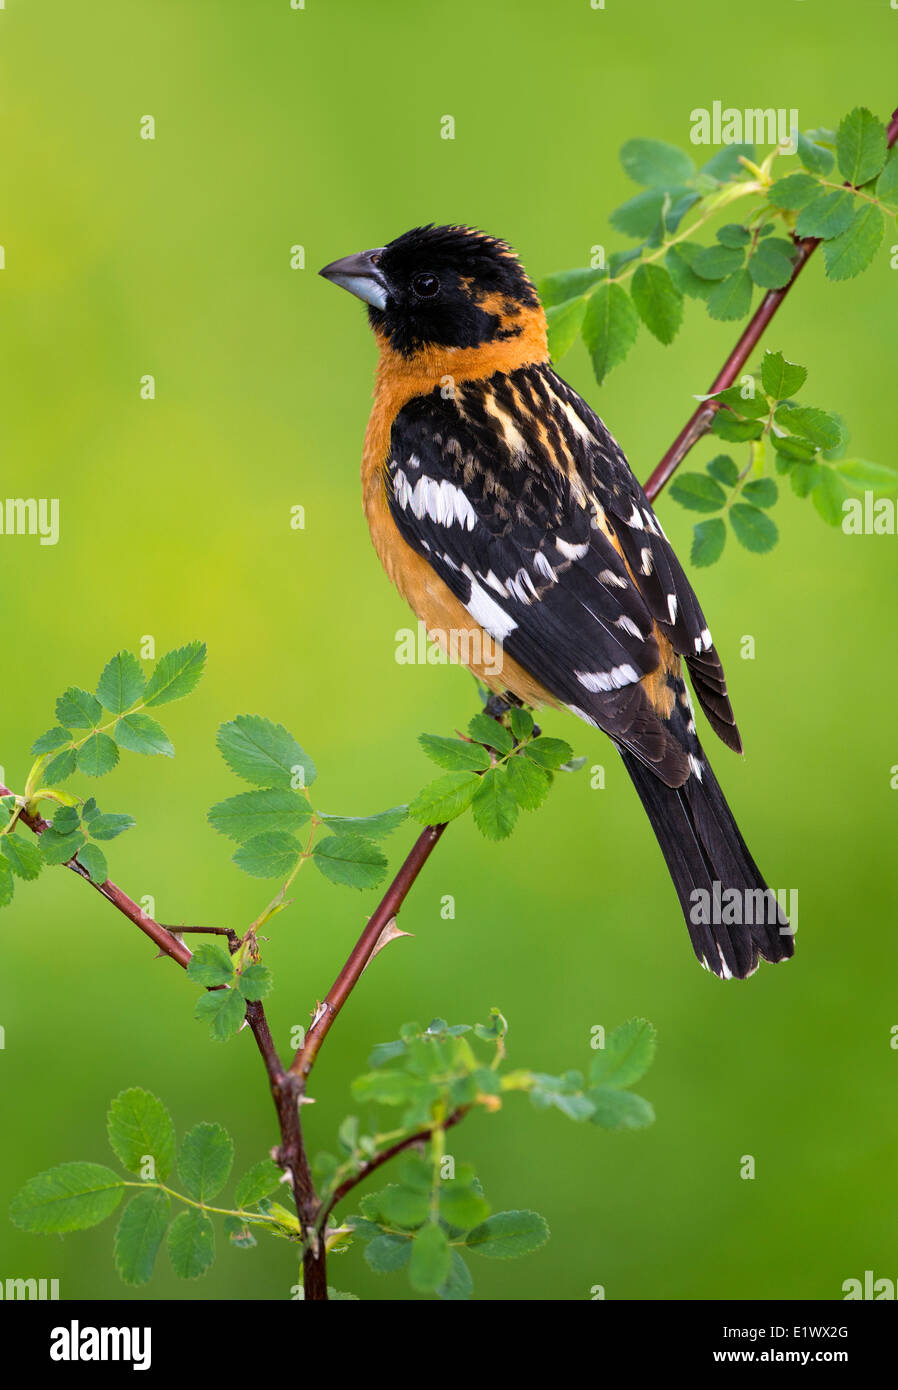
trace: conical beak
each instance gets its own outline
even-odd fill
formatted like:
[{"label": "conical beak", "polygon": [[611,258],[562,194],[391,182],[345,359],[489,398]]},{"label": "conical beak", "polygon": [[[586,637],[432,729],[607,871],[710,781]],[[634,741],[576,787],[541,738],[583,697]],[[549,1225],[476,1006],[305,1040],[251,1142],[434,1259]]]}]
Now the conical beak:
[{"label": "conical beak", "polygon": [[344,288],[354,295],[371,305],[382,310],[387,306],[387,288],[385,279],[378,269],[378,260],[384,248],[376,248],[335,261],[319,271],[321,276]]}]

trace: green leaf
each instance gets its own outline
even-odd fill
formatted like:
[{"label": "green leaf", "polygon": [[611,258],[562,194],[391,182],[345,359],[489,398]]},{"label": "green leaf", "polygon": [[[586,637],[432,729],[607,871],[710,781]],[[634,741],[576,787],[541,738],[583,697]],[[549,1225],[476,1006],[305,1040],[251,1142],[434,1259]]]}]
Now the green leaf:
[{"label": "green leaf", "polygon": [[778,491],[776,483],[772,478],[764,477],[747,482],[742,489],[742,497],[756,507],[767,508],[772,506],[776,503],[778,496]]},{"label": "green leaf", "polygon": [[731,248],[736,249],[746,246],[751,240],[751,234],[748,228],[739,224],[727,224],[716,231],[716,236],[721,245]]},{"label": "green leaf", "polygon": [[826,523],[833,526],[840,526],[844,515],[842,505],[849,493],[844,481],[834,468],[821,468],[818,480],[812,491],[812,501],[819,514]]},{"label": "green leaf", "polygon": [[571,747],[565,740],[544,736],[540,736],[525,746],[522,751],[523,755],[531,759],[542,767],[552,770],[559,769],[572,758],[573,752]]},{"label": "green leaf", "polygon": [[360,835],[367,839],[382,840],[407,819],[409,807],[402,805],[365,817],[350,817],[326,814],[321,812],[316,812],[327,828],[335,832],[346,832]]},{"label": "green leaf", "polygon": [[142,669],[136,657],[130,651],[120,651],[109,662],[101,675],[96,692],[97,698],[105,709],[113,713],[121,713],[136,703],[144,691],[146,680]]},{"label": "green leaf", "polygon": [[834,280],[846,280],[861,273],[872,263],[883,237],[885,225],[882,213],[879,208],[871,204],[866,204],[856,210],[850,223],[844,232],[824,244],[823,251],[827,278]]},{"label": "green leaf", "polygon": [[96,844],[88,843],[81,848],[78,855],[79,861],[88,874],[92,882],[96,884],[103,884],[108,877],[108,866],[106,858],[102,850]]},{"label": "green leaf", "polygon": [[518,804],[509,786],[505,767],[500,766],[492,768],[483,774],[472,801],[473,816],[478,827],[487,838],[499,840],[511,834],[518,816]]},{"label": "green leaf", "polygon": [[510,753],[514,746],[514,740],[512,734],[505,726],[483,712],[474,716],[470,721],[468,727],[469,734],[473,739],[494,749],[501,754]]},{"label": "green leaf", "polygon": [[816,237],[825,239],[834,237],[845,230],[852,220],[854,208],[854,198],[851,190],[840,190],[817,197],[800,212],[796,221],[796,234],[800,237]]},{"label": "green leaf", "polygon": [[880,200],[893,204],[898,200],[898,147],[892,147],[885,165],[877,181],[876,195]]},{"label": "green leaf", "polygon": [[647,1100],[631,1092],[607,1087],[599,1087],[589,1092],[589,1096],[596,1106],[591,1122],[609,1130],[628,1130],[644,1128],[654,1122],[654,1109]]},{"label": "green leaf", "polygon": [[480,1193],[472,1186],[465,1186],[455,1181],[442,1185],[440,1192],[440,1217],[450,1225],[463,1230],[469,1230],[482,1223],[489,1217],[490,1211],[489,1205]]},{"label": "green leaf", "polygon": [[589,1078],[592,1084],[622,1089],[626,1088],[641,1078],[652,1064],[656,1047],[656,1033],[652,1024],[644,1018],[633,1018],[614,1030],[608,1038],[605,1048],[596,1050],[590,1067]]},{"label": "green leaf", "polygon": [[203,673],[206,657],[206,644],[195,640],[182,648],[170,650],[157,661],[146,687],[143,703],[148,706],[158,706],[181,698],[192,692],[199,682]]},{"label": "green leaf", "polygon": [[268,995],[273,986],[271,971],[261,963],[256,962],[245,968],[237,977],[237,986],[244,999],[251,1002],[259,1001]]},{"label": "green leaf", "polygon": [[425,824],[436,825],[455,819],[470,806],[479,784],[479,778],[475,773],[452,772],[432,782],[421,791],[409,806],[409,814],[415,819]]},{"label": "green leaf", "polygon": [[691,550],[691,563],[698,567],[704,567],[716,562],[722,553],[726,538],[726,527],[722,518],[717,517],[697,523],[693,529],[693,538]]},{"label": "green leaf", "polygon": [[91,838],[100,841],[109,841],[131,828],[137,823],[130,815],[123,813],[98,813],[89,820],[88,829]]},{"label": "green leaf", "polygon": [[658,140],[637,138],[628,140],[621,148],[620,159],[623,169],[634,182],[643,186],[665,189],[688,182],[695,172],[694,163],[688,155],[673,145]]},{"label": "green leaf", "polygon": [[197,1201],[206,1202],[217,1196],[227,1181],[233,1160],[233,1144],[226,1130],[219,1124],[202,1122],[191,1129],[184,1137],[178,1161],[178,1168],[188,1196]]},{"label": "green leaf", "polygon": [[567,353],[580,336],[587,305],[587,299],[581,296],[570,300],[562,304],[546,307],[549,353],[553,361],[557,362]]},{"label": "green leaf", "polygon": [[[683,253],[685,243],[670,247],[665,257],[665,264],[675,285],[683,294],[693,298],[707,299],[714,288],[714,282],[702,279],[693,270],[687,259],[687,255]],[[700,248],[691,247],[692,252]]]},{"label": "green leaf", "polygon": [[816,457],[817,447],[809,441],[792,435],[780,435],[773,433],[771,437],[777,456],[777,468],[782,472],[784,468],[793,462],[808,463]]},{"label": "green leaf", "polygon": [[202,943],[196,947],[187,966],[187,977],[195,984],[209,988],[219,985],[230,984],[234,978],[234,966],[232,957],[219,947],[210,943]]},{"label": "green leaf", "polygon": [[288,789],[311,786],[317,774],[313,762],[286,729],[261,716],[243,715],[219,727],[217,745],[226,763],[239,776],[257,786]]},{"label": "green leaf", "polygon": [[249,875],[265,879],[284,877],[292,871],[302,853],[302,846],[296,838],[284,832],[271,831],[256,835],[239,846],[232,857],[235,864]]},{"label": "green leaf", "polygon": [[[664,191],[652,189],[641,192],[617,207],[609,215],[609,222],[614,229],[628,236],[642,240],[656,235],[662,225],[663,212],[668,196]],[[615,271],[621,267],[615,264]]]},{"label": "green leaf", "polygon": [[549,1237],[549,1229],[543,1217],[533,1211],[507,1211],[494,1214],[468,1234],[465,1242],[466,1248],[479,1254],[498,1259],[516,1258],[533,1252],[545,1244]]},{"label": "green leaf", "polygon": [[769,405],[764,394],[759,392],[752,395],[745,395],[743,386],[733,386],[717,393],[712,398],[728,406],[739,415],[756,420],[765,417],[769,411]]},{"label": "green leaf", "polygon": [[[52,825],[53,831],[58,835],[65,835],[77,830],[81,829],[81,819],[77,807],[67,805],[55,807]],[[95,800],[91,797],[83,806],[85,822],[92,822],[94,811],[88,808],[97,806]]]},{"label": "green leaf", "polygon": [[782,210],[797,211],[805,207],[821,193],[821,183],[809,174],[796,173],[776,181],[767,192],[767,199],[774,206]]},{"label": "green leaf", "polygon": [[112,738],[103,733],[95,733],[77,750],[77,767],[84,775],[99,777],[105,775],[113,769],[119,760],[118,748]]},{"label": "green leaf", "polygon": [[742,157],[755,161],[755,148],[753,144],[743,143],[736,143],[721,148],[702,166],[700,173],[710,176],[719,182],[729,182],[732,178],[744,175],[745,169],[740,161]]},{"label": "green leaf", "polygon": [[47,766],[43,773],[42,780],[45,786],[57,786],[75,771],[77,757],[75,749],[67,748],[55,756]]},{"label": "green leaf", "polygon": [[46,863],[50,865],[59,865],[67,863],[79,850],[85,843],[85,837],[79,830],[62,835],[57,834],[54,829],[48,828],[40,836],[40,852]]},{"label": "green leaf", "polygon": [[655,337],[664,344],[670,344],[681,326],[683,315],[683,296],[674,284],[669,273],[660,265],[643,263],[637,269],[631,282],[631,294],[640,317]]},{"label": "green leaf", "polygon": [[435,1292],[449,1277],[451,1265],[451,1255],[447,1232],[438,1224],[428,1224],[414,1238],[409,1270],[409,1282],[414,1289],[420,1292]]},{"label": "green leaf", "polygon": [[822,448],[834,448],[840,443],[842,436],[842,428],[837,420],[831,415],[817,408],[781,405],[776,411],[774,418],[778,425],[809,440],[815,445]]},{"label": "green leaf", "polygon": [[387,867],[387,860],[381,850],[367,838],[352,834],[334,834],[327,837],[314,846],[313,856],[316,866],[326,878],[333,882],[361,890],[376,886],[384,877]]},{"label": "green leaf", "polygon": [[739,471],[737,465],[730,456],[722,454],[714,457],[706,466],[707,472],[719,482],[731,488],[738,481]]},{"label": "green leaf", "polygon": [[855,490],[871,489],[878,492],[894,490],[898,486],[898,470],[888,466],[859,459],[839,460],[835,466],[835,471]]},{"label": "green leaf", "polygon": [[695,273],[704,279],[717,281],[733,274],[743,266],[745,259],[744,250],[719,245],[701,248],[691,257],[691,267]]},{"label": "green leaf", "polygon": [[388,1273],[400,1270],[408,1264],[412,1253],[412,1241],[410,1237],[390,1233],[377,1236],[366,1245],[364,1256],[366,1262],[375,1273]]},{"label": "green leaf", "polygon": [[552,773],[524,756],[515,756],[510,758],[506,766],[507,784],[508,791],[522,809],[531,810],[539,807],[547,795],[552,783]]},{"label": "green leaf", "polygon": [[490,756],[480,743],[426,734],[421,734],[418,740],[425,754],[436,764],[451,771],[485,771],[490,765]]},{"label": "green leaf", "polygon": [[866,183],[880,172],[885,162],[887,153],[886,130],[882,123],[866,108],[857,107],[840,121],[836,141],[836,152],[840,171],[848,183],[858,187]]},{"label": "green leaf", "polygon": [[403,1184],[391,1184],[380,1194],[379,1209],[383,1220],[388,1224],[410,1229],[420,1226],[428,1219],[430,1208],[430,1195],[429,1191]]},{"label": "green leaf", "polygon": [[211,1221],[205,1213],[197,1209],[181,1212],[172,1223],[168,1232],[168,1250],[174,1272],[180,1279],[195,1279],[204,1274],[214,1261],[214,1229]]},{"label": "green leaf", "polygon": [[707,301],[708,311],[712,318],[722,321],[730,321],[744,317],[750,309],[753,285],[748,271],[743,269],[723,280],[715,286]]},{"label": "green leaf", "polygon": [[93,695],[79,688],[70,687],[57,699],[55,708],[56,716],[60,724],[72,729],[88,729],[96,726],[102,721],[102,706]]},{"label": "green leaf", "polygon": [[722,487],[713,477],[698,473],[679,473],[670,486],[669,495],[674,501],[691,510],[703,512],[712,512],[720,510],[726,504],[726,495]]},{"label": "green leaf", "polygon": [[13,832],[0,839],[0,846],[11,871],[18,877],[24,880],[33,880],[38,877],[44,864],[38,844],[33,841],[27,841]]},{"label": "green leaf", "polygon": [[761,370],[762,384],[765,392],[777,400],[783,400],[795,394],[804,383],[807,377],[807,369],[801,366],[787,361],[782,353],[767,351],[764,356]]},{"label": "green leaf", "polygon": [[258,1243],[252,1231],[251,1225],[247,1222],[243,1222],[238,1216],[226,1215],[223,1222],[223,1226],[230,1243],[238,1249],[245,1249],[254,1248]]},{"label": "green leaf", "polygon": [[789,475],[791,487],[796,496],[803,498],[808,496],[821,480],[824,470],[819,463],[796,463],[791,467]]},{"label": "green leaf", "polygon": [[775,238],[760,241],[748,264],[749,274],[756,285],[766,289],[781,288],[788,284],[792,277],[794,267],[792,257],[794,249],[791,243]]},{"label": "green leaf", "polygon": [[825,175],[830,172],[834,164],[834,156],[832,152],[824,147],[817,144],[805,134],[798,133],[797,140],[797,154],[804,167],[814,174]]},{"label": "green leaf", "polygon": [[761,553],[769,551],[776,544],[778,537],[778,530],[773,520],[758,508],[747,503],[739,502],[731,506],[729,514],[731,524],[737,538],[744,547],[752,552]]},{"label": "green leaf", "polygon": [[285,1174],[271,1159],[265,1159],[254,1165],[238,1182],[235,1191],[235,1204],[239,1209],[244,1210],[255,1205],[264,1198],[278,1190]]},{"label": "green leaf", "polygon": [[64,1163],[29,1180],[13,1199],[10,1208],[10,1217],[14,1224],[24,1230],[36,1233],[62,1233],[90,1228],[105,1220],[117,1207],[125,1190],[123,1180],[106,1166],[85,1162]]},{"label": "green leaf", "polygon": [[143,713],[132,713],[118,720],[115,726],[114,735],[119,745],[126,750],[146,755],[161,755],[173,757],[176,751],[162,727],[154,719]]},{"label": "green leaf", "polygon": [[638,329],[638,318],[633,302],[619,283],[603,280],[590,298],[583,326],[583,335],[590,352],[596,378],[600,384],[611,369],[623,361],[636,338]]},{"label": "green leaf", "polygon": [[30,750],[33,755],[40,756],[66,746],[72,741],[72,733],[65,728],[53,727],[34,741]]},{"label": "green leaf", "polygon": [[550,274],[539,283],[538,290],[541,302],[545,308],[560,306],[582,295],[596,283],[607,275],[607,270],[603,268],[577,268]]},{"label": "green leaf", "polygon": [[511,730],[515,738],[519,740],[530,737],[533,732],[534,724],[533,718],[529,711],[519,706],[512,706],[510,713]]},{"label": "green leaf", "polygon": [[156,1257],[168,1226],[170,1207],[168,1195],[158,1191],[148,1191],[139,1194],[126,1206],[116,1232],[114,1244],[114,1262],[119,1275],[126,1284],[137,1286],[147,1283],[152,1275]]},{"label": "green leaf", "polygon": [[246,1004],[242,996],[237,989],[211,991],[200,996],[195,1006],[194,1017],[199,1021],[209,1023],[210,1037],[215,1041],[227,1041],[239,1031],[244,1021]]},{"label": "green leaf", "polygon": [[237,841],[249,840],[260,834],[280,832],[290,833],[302,826],[311,817],[311,809],[298,793],[281,788],[265,788],[238,794],[213,806],[208,813],[208,821],[216,831]]},{"label": "green leaf", "polygon": [[154,1165],[153,1179],[165,1182],[173,1168],[176,1142],[174,1124],[166,1107],[156,1096],[141,1088],[130,1088],[118,1094],[110,1104],[107,1114],[107,1134],[112,1150],[127,1171],[146,1178],[144,1168],[147,1157],[152,1157]]}]

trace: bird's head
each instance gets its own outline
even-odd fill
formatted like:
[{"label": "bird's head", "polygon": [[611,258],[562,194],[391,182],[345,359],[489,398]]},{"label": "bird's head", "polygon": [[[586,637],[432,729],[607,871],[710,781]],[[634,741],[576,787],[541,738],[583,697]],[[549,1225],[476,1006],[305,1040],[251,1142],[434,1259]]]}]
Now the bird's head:
[{"label": "bird's head", "polygon": [[463,357],[479,351],[503,365],[506,357],[513,366],[545,357],[545,319],[536,291],[514,251],[505,242],[464,226],[427,226],[411,230],[384,246],[336,261],[318,272],[325,278],[345,288],[368,304],[369,319],[384,353],[449,369]]}]

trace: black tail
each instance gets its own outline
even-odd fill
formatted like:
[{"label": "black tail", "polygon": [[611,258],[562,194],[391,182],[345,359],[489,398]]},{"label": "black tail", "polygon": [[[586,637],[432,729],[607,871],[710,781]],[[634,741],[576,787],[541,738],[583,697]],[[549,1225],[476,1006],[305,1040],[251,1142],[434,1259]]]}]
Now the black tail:
[{"label": "black tail", "polygon": [[794,938],[786,919],[747,849],[719,785],[705,757],[681,787],[670,788],[633,755],[621,749],[623,759],[652,824],[683,909],[695,953],[702,964],[722,978],[744,978],[756,971],[760,957],[775,963],[794,955]]}]

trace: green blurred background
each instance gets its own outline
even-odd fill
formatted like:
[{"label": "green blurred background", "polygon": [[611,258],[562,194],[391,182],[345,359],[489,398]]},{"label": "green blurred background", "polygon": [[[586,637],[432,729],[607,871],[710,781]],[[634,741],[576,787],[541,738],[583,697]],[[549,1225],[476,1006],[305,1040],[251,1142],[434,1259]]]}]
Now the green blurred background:
[{"label": "green blurred background", "polygon": [[[8,3],[0,18],[3,59],[3,492],[61,498],[61,540],[54,549],[20,537],[0,540],[4,665],[0,758],[11,786],[22,789],[32,739],[51,724],[54,697],[69,683],[91,686],[111,653],[152,633],[158,652],[198,636],[210,644],[209,670],[197,694],[166,712],[176,760],[126,758],[102,789],[104,806],[133,812],[139,827],[110,848],[111,876],[135,897],[154,894],[160,920],[246,925],[267,899],[269,886],[241,875],[204,819],[209,804],[238,789],[213,745],[218,722],[248,710],[286,722],[318,761],[321,807],[361,815],[409,799],[431,774],[415,735],[463,725],[478,703],[462,670],[395,663],[395,633],[412,619],[380,571],[361,512],[357,471],[376,355],[360,305],[315,276],[317,266],[428,221],[467,221],[512,240],[535,276],[587,262],[591,245],[621,246],[606,214],[631,193],[616,152],[634,134],[686,144],[694,106],[798,107],[802,127],[831,124],[859,103],[886,117],[898,100],[898,15],[885,1],[761,0],[748,10],[710,0],[542,3],[432,5],[220,0]],[[754,558],[730,542],[721,564],[694,577],[725,665],[748,752],[743,762],[706,740],[749,843],[772,884],[801,894],[797,959],[743,984],[721,984],[697,968],[660,854],[617,757],[599,734],[557,714],[542,722],[608,771],[605,791],[591,791],[587,772],[561,778],[548,804],[496,848],[465,821],[448,832],[401,916],[414,938],[390,947],[367,974],[320,1057],[306,1123],[311,1148],[328,1147],[369,1050],[410,1018],[473,1021],[498,1004],[510,1020],[510,1060],[551,1072],[588,1064],[590,1028],[645,1014],[659,1029],[658,1061],[641,1088],[657,1107],[657,1125],[642,1134],[608,1134],[512,1100],[500,1117],[475,1116],[452,1136],[452,1152],[476,1163],[495,1207],[536,1207],[554,1232],[542,1254],[511,1264],[476,1262],[479,1298],[584,1299],[600,1283],[609,1298],[839,1297],[846,1277],[896,1274],[894,976],[895,579],[898,539],[843,536],[787,491],[776,513],[783,535],[773,555]],[[106,1162],[105,1105],[123,1087],[142,1084],[167,1100],[180,1131],[205,1118],[224,1122],[236,1139],[238,1172],[264,1156],[276,1137],[273,1110],[251,1038],[214,1046],[191,1017],[196,988],[72,875],[55,871],[24,887],[3,917],[0,1209],[29,1176],[67,1158]],[[810,367],[808,399],[844,414],[858,455],[894,465],[895,281],[884,249],[860,281],[831,285],[812,261],[765,342]],[[565,376],[599,409],[644,479],[681,425],[736,336],[692,304],[673,350],[643,334],[628,361],[598,390],[582,346],[564,361]],[[281,1050],[327,988],[377,898],[332,887],[310,869],[298,880],[295,906],[271,925],[272,1023]],[[2,1275],[60,1277],[63,1297],[128,1297],[112,1268],[110,1223],[60,1242],[1,1226]],[[164,1253],[143,1298],[287,1298],[296,1273],[287,1245],[220,1249],[205,1281],[178,1283]],[[331,1267],[331,1282],[367,1298],[407,1298],[405,1276],[373,1276],[357,1248]],[[658,511],[687,558],[690,516],[663,497]],[[413,833],[407,827],[390,844],[394,867]],[[156,376],[156,400],[139,399],[143,374]],[[756,1157],[756,1180],[739,1179],[743,1154]],[[156,118],[155,142],[138,138],[143,115]],[[455,894],[456,920],[441,920],[440,898]],[[739,659],[742,635],[755,636],[756,659]],[[456,117],[455,141],[439,138],[443,115]],[[292,245],[305,246],[306,269],[290,269]],[[294,505],[305,507],[305,530],[288,525]]]}]

